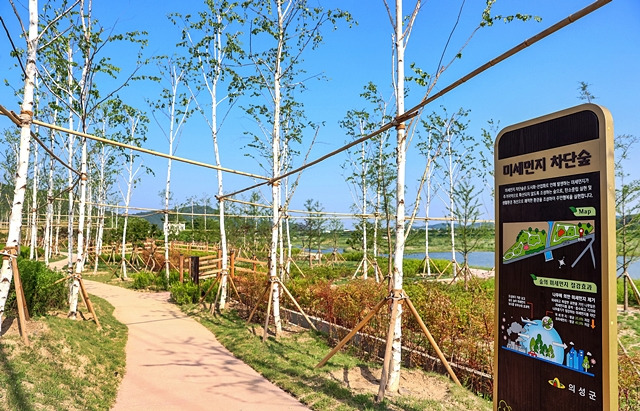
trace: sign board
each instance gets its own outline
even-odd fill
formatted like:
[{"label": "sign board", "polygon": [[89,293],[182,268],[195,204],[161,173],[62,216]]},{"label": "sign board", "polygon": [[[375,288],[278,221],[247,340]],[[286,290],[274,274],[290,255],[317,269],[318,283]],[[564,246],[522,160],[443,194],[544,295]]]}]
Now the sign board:
[{"label": "sign board", "polygon": [[604,108],[590,103],[505,128],[498,136],[495,144],[496,264],[496,315],[494,371],[494,409],[502,411],[539,410],[617,410],[617,387],[615,217],[615,200],[613,166],[613,125],[610,113]]}]

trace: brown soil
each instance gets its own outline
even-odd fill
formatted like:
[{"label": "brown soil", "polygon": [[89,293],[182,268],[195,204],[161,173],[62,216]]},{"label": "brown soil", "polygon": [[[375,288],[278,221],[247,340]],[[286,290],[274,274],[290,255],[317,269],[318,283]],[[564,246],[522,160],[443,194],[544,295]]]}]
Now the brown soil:
[{"label": "brown soil", "polygon": [[[427,374],[420,370],[402,369],[401,374],[400,390],[397,394],[416,398],[432,400],[439,402],[446,402],[450,393],[449,388],[451,384],[444,381],[442,377]],[[379,389],[381,368],[373,369],[363,366],[350,369],[338,370],[331,372],[331,377],[340,382],[353,391],[364,394],[377,394]],[[395,393],[386,393],[391,396]]]},{"label": "brown soil", "polygon": [[[17,318],[13,317],[7,317],[3,319],[1,328],[0,336],[4,336],[5,334],[9,336],[16,335],[20,336],[19,322]],[[42,322],[38,321],[26,321],[26,327],[27,335],[29,336],[41,334],[46,333],[48,330],[47,326]]]}]

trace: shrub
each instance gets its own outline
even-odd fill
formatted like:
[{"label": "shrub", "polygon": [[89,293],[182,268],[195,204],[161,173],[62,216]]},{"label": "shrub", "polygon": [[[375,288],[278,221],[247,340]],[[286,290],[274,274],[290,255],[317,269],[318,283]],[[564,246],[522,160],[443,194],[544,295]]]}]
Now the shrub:
[{"label": "shrub", "polygon": [[133,280],[132,285],[132,289],[146,289],[150,287],[155,281],[155,274],[148,272],[142,271],[142,272],[130,275]]},{"label": "shrub", "polygon": [[[68,291],[63,282],[53,285],[58,280],[63,278],[63,274],[48,269],[45,264],[41,262],[23,259],[18,259],[18,267],[24,291],[26,301],[29,312],[32,316],[37,316],[46,315],[48,311],[63,308],[67,306],[67,297]],[[8,306],[10,307],[15,306],[15,288],[12,286],[12,291],[9,297]]]},{"label": "shrub", "polygon": [[[623,279],[617,279],[617,304],[624,304],[624,296]],[[630,284],[628,284],[629,300],[629,305],[638,305],[637,299],[634,294],[634,292]],[[640,280],[634,279],[633,281],[638,289],[640,289]]]},{"label": "shrub", "polygon": [[[171,297],[174,302],[179,305],[192,304],[198,303],[202,297],[209,289],[212,283],[216,279],[210,278],[200,283],[200,286],[190,281],[186,281],[185,283],[181,283],[178,281],[171,283],[169,288]],[[212,303],[217,293],[218,288],[218,284],[216,284],[204,300],[205,302]]]},{"label": "shrub", "polygon": [[363,252],[346,252],[342,254],[342,256],[345,260],[346,261],[352,261],[357,262],[363,259]]},{"label": "shrub", "polygon": [[199,298],[199,287],[193,282],[188,281],[184,283],[176,283],[170,286],[170,294],[173,301],[178,305],[193,304],[197,302]]}]

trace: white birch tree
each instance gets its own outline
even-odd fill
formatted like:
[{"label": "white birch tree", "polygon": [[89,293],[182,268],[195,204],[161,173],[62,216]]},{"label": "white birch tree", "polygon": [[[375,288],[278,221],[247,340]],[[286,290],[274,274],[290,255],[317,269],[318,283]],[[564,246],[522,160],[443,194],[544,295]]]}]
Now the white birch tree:
[{"label": "white birch tree", "polygon": [[[185,122],[192,112],[190,107],[194,96],[186,91],[186,81],[187,69],[182,59],[174,57],[164,57],[158,66],[162,80],[165,84],[160,99],[152,104],[152,115],[164,134],[169,144],[168,155],[174,155],[178,140]],[[163,194],[164,198],[164,222],[163,226],[164,240],[165,274],[165,279],[168,284],[170,271],[169,238],[169,204],[171,196],[171,176],[172,160],[168,158],[166,183]],[[162,123],[158,118],[160,114],[165,118],[166,123]]]},{"label": "white birch tree", "polygon": [[[43,33],[47,31],[53,21],[39,32],[38,0],[29,0],[28,5],[29,19],[28,32],[23,34],[26,40],[26,60],[23,99],[19,116],[21,123],[19,152],[17,157],[18,165],[16,172],[13,197],[6,244],[6,248],[19,252],[19,240],[22,223],[22,217],[28,170],[31,139],[31,127],[33,118],[37,55],[38,49],[38,44]],[[0,325],[2,321],[12,279],[12,272],[9,260],[3,260],[0,272]],[[62,17],[67,11],[60,13]],[[17,10],[13,7],[18,17]]]},{"label": "white birch tree", "polygon": [[[208,99],[205,104],[200,104],[200,100],[192,90],[195,104],[207,123],[213,143],[215,164],[221,168],[219,142],[219,134],[226,115],[219,121],[218,110],[222,102],[229,101],[228,110],[233,106],[235,95],[234,86],[238,81],[236,72],[232,68],[244,54],[239,42],[240,32],[237,27],[233,30],[228,26],[242,25],[243,20],[237,12],[239,3],[227,1],[215,2],[205,1],[206,9],[200,12],[196,19],[178,14],[171,16],[172,22],[177,23],[179,19],[183,24],[181,46],[186,48],[191,58],[187,67],[198,72],[193,83],[197,91],[206,90]],[[228,289],[228,245],[225,224],[225,202],[220,197],[224,195],[222,170],[217,170],[217,192],[219,216],[219,225],[222,271],[221,270],[219,309],[225,310]],[[221,85],[227,78],[228,92],[225,96],[219,96]],[[208,113],[204,108],[209,105]]]},{"label": "white birch tree", "polygon": [[280,176],[282,172],[282,159],[283,139],[282,135],[283,111],[286,98],[291,101],[296,89],[302,89],[304,82],[297,77],[301,74],[300,66],[303,52],[309,47],[316,48],[322,40],[320,29],[326,23],[336,24],[339,19],[350,20],[350,16],[342,11],[325,10],[320,7],[309,7],[307,0],[263,0],[246,4],[256,17],[252,21],[251,44],[263,44],[267,44],[266,49],[260,52],[248,51],[257,73],[246,80],[253,92],[251,96],[262,97],[267,101],[264,105],[252,104],[247,111],[256,118],[265,120],[263,130],[268,130],[270,154],[264,156],[271,162],[270,175],[274,179],[271,189],[272,224],[269,257],[269,275],[272,281],[272,299],[273,313],[277,337],[281,332],[281,324],[279,310],[279,286],[275,279],[277,275],[279,234],[282,201]]}]

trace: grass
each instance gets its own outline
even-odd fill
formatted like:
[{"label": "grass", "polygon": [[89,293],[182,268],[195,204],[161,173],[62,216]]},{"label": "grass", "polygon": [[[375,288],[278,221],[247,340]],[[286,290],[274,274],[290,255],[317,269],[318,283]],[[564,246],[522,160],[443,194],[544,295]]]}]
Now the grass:
[{"label": "grass", "polygon": [[433,401],[413,397],[409,395],[388,396],[382,403],[375,403],[373,393],[352,391],[330,373],[335,372],[340,375],[347,369],[359,368],[369,371],[381,368],[378,364],[372,364],[342,352],[335,355],[326,366],[320,369],[314,367],[331,349],[322,335],[306,331],[292,333],[278,339],[269,338],[266,343],[262,343],[260,327],[255,325],[256,333],[250,332],[245,322],[233,310],[214,318],[207,313],[192,312],[205,327],[212,331],[220,342],[236,356],[281,388],[290,393],[314,410],[414,410],[431,409],[450,410],[469,409],[491,409],[491,403],[484,400],[464,389],[453,385],[446,377],[432,375],[432,377],[450,385],[446,400]]},{"label": "grass", "polygon": [[116,321],[112,314],[114,308],[106,301],[96,297],[91,297],[104,330],[98,331],[93,321],[73,321],[55,316],[42,317],[32,323],[36,328],[36,332],[30,332],[31,347],[24,346],[19,335],[5,334],[0,340],[0,404],[5,404],[7,409],[24,410],[88,410],[109,409],[115,402],[118,387],[125,369],[125,345],[127,337],[127,327]]}]

